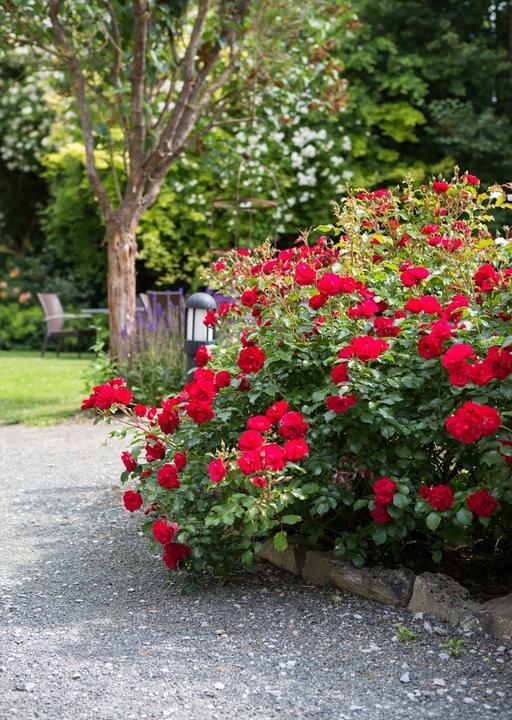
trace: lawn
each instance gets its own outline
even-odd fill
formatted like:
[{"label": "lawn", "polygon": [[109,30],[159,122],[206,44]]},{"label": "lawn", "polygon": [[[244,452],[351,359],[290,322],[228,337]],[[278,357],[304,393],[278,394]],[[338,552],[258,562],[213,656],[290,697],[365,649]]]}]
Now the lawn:
[{"label": "lawn", "polygon": [[81,399],[86,395],[84,372],[89,366],[90,358],[77,359],[76,354],[66,353],[57,358],[53,352],[47,353],[43,359],[37,352],[1,351],[0,356],[0,425],[22,423],[34,425],[48,425],[62,420],[79,412]]}]

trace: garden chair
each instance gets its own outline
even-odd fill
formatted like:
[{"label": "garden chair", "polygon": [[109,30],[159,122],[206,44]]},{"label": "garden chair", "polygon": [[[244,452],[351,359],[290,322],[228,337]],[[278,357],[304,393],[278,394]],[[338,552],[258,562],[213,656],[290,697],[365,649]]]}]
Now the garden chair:
[{"label": "garden chair", "polygon": [[152,314],[152,310],[151,303],[149,297],[147,293],[139,293],[139,297],[141,302],[141,307],[146,316],[151,320]]},{"label": "garden chair", "polygon": [[60,300],[58,295],[53,293],[37,293],[38,299],[42,307],[44,313],[45,329],[44,339],[41,349],[41,355],[44,356],[50,339],[56,339],[57,343],[56,348],[56,353],[58,357],[61,351],[63,338],[68,337],[76,337],[78,345],[78,357],[81,357],[82,345],[82,339],[88,337],[93,337],[96,332],[96,328],[88,328],[84,329],[74,328],[66,328],[65,324],[67,320],[82,318],[93,317],[91,315],[83,314],[74,314],[64,313]]}]

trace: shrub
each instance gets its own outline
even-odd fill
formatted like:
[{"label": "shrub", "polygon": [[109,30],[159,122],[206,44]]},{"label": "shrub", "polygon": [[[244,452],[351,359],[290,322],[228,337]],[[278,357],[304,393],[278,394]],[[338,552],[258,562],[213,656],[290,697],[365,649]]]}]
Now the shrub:
[{"label": "shrub", "polygon": [[43,314],[40,308],[36,306],[30,306],[26,307],[14,302],[0,303],[0,349],[4,350],[15,349],[32,349],[39,348],[42,341],[44,330],[44,325]]},{"label": "shrub", "polygon": [[276,253],[267,244],[253,251],[232,251],[208,273],[209,286],[240,297],[238,305],[222,305],[206,321],[218,324],[218,344],[197,353],[197,371],[177,396],[163,401],[158,409],[135,406],[121,379],[96,389],[83,404],[110,419],[113,410],[121,410],[123,422],[136,429],[131,453],[125,453],[122,480],[135,487],[124,495],[127,509],[145,508],[144,532],[164,547],[163,562],[175,569],[181,561],[192,570],[213,565],[221,574],[234,562],[251,563],[269,536],[278,550],[286,549],[290,527],[312,541],[325,543],[358,566],[381,547],[400,552],[406,538],[427,544],[437,560],[445,549],[469,544],[484,536],[501,543],[510,531],[512,519],[512,409],[511,262],[512,242],[509,236],[493,235],[488,228],[494,206],[508,207],[505,189],[496,186],[479,193],[479,179],[467,174],[416,189],[407,183],[393,192],[385,190],[348,196],[336,210],[336,224],[318,228],[326,234],[314,244],[305,236],[294,247]]}]

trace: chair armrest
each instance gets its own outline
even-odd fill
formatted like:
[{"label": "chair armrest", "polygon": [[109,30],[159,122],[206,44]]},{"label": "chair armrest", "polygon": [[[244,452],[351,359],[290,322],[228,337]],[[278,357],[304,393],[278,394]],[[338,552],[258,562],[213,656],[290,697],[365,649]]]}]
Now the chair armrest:
[{"label": "chair armrest", "polygon": [[46,316],[44,319],[46,321],[56,319],[76,319],[83,318],[92,317],[92,315],[86,314],[74,314],[64,313],[62,314]]}]

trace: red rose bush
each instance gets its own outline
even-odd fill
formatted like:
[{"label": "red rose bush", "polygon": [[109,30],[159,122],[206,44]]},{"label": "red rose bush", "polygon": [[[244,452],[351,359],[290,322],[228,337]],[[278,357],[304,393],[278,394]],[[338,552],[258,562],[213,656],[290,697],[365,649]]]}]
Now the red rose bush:
[{"label": "red rose bush", "polygon": [[251,563],[269,537],[278,551],[286,548],[290,531],[327,545],[359,566],[382,545],[399,552],[404,540],[429,545],[436,560],[444,550],[483,539],[506,543],[512,523],[512,239],[489,228],[494,206],[509,207],[506,190],[498,185],[483,193],[476,177],[467,174],[416,188],[406,184],[398,189],[350,194],[336,209],[336,223],[299,239],[293,247],[276,251],[267,244],[250,251],[231,251],[206,274],[209,285],[239,301],[223,304],[205,320],[216,325],[217,344],[198,350],[195,368],[180,391],[154,408],[135,404],[121,377],[95,388],[82,407],[110,420],[114,416],[134,431],[132,447],[122,455],[122,480],[130,485],[123,498],[126,510],[143,513],[145,531],[170,569],[211,567],[224,574],[234,562]]}]

